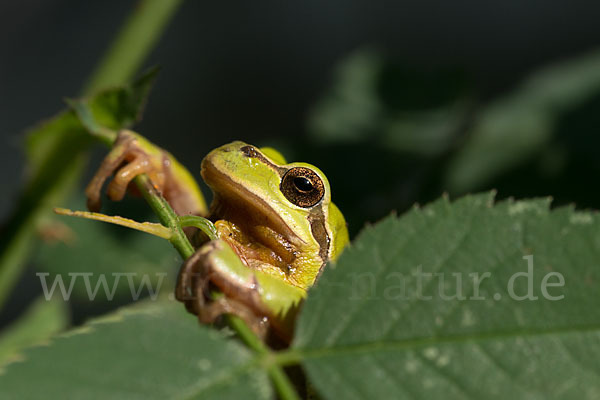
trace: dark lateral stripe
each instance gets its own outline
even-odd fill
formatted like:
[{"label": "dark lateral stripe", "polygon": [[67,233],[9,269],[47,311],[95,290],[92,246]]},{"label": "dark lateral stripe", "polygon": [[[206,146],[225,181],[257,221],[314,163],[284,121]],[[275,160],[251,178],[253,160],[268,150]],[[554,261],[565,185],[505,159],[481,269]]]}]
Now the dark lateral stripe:
[{"label": "dark lateral stripe", "polygon": [[[320,245],[319,253],[322,263],[315,279],[318,279],[329,259],[329,252],[331,244],[331,238],[328,233],[325,223],[325,217],[323,207],[325,206],[323,203],[313,208],[309,214],[308,219],[311,229],[311,233]],[[254,146],[248,145],[242,147],[240,150],[248,157],[255,158],[257,159],[275,171],[282,177],[283,177],[288,170],[287,168],[278,166],[270,161],[257,149]]]},{"label": "dark lateral stripe", "polygon": [[281,177],[287,172],[286,168],[278,166],[270,161],[257,149],[254,146],[249,145],[243,146],[240,150],[248,157],[257,159],[264,164],[278,173]]},{"label": "dark lateral stripe", "polygon": [[329,251],[331,244],[331,239],[327,231],[325,224],[325,217],[323,209],[324,203],[313,209],[308,216],[308,220],[310,224],[312,235],[320,245],[319,256],[322,261],[322,263],[317,274],[316,279],[319,277],[328,261]]}]

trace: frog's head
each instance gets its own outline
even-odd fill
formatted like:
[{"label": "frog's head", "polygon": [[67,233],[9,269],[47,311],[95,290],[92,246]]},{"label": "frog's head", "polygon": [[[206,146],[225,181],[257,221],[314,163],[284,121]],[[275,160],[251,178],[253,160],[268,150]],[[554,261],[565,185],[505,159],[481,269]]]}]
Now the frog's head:
[{"label": "frog's head", "polygon": [[307,289],[312,284],[327,261],[334,260],[348,242],[348,234],[344,217],[336,206],[332,203],[329,182],[319,169],[307,163],[288,163],[280,153],[271,148],[259,148],[237,141],[218,148],[209,153],[202,162],[202,177],[215,193],[211,209],[211,219],[215,221],[221,238],[227,241],[247,265],[281,276],[294,285]]}]

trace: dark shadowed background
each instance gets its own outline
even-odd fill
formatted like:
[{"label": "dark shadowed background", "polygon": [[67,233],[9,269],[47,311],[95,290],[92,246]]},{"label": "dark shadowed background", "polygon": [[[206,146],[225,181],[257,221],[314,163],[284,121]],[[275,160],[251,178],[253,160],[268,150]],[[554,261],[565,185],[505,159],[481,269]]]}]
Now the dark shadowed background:
[{"label": "dark shadowed background", "polygon": [[[375,221],[393,210],[401,212],[416,202],[427,202],[447,192],[452,196],[495,188],[501,197],[555,196],[556,204],[574,202],[580,207],[600,208],[597,180],[600,112],[600,4],[583,1],[558,2],[538,1],[419,1],[373,2],[351,0],[347,1],[259,2],[216,2],[186,1],[145,65],[162,67],[143,119],[136,130],[173,153],[198,176],[199,161],[211,149],[234,139],[280,147],[289,159],[306,161],[321,167],[330,179],[334,199],[347,217],[352,235],[367,221]],[[25,167],[21,149],[25,129],[65,107],[62,98],[78,96],[88,76],[135,3],[130,1],[29,0],[0,3],[0,172],[4,189],[0,201],[0,215],[7,217],[14,205]],[[34,272],[40,268],[40,260],[28,270],[0,323],[13,319],[40,290]],[[76,322],[101,311],[89,306],[73,310]],[[106,150],[98,146],[94,166]]]}]

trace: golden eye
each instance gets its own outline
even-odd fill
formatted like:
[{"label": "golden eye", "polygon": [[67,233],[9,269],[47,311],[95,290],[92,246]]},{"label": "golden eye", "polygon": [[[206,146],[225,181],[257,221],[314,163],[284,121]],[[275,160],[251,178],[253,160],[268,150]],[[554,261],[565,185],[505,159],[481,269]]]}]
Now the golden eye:
[{"label": "golden eye", "polygon": [[322,179],[312,170],[305,167],[294,167],[287,171],[283,177],[281,182],[280,189],[285,197],[293,204],[300,207],[307,208],[314,206],[324,197],[325,189]]}]

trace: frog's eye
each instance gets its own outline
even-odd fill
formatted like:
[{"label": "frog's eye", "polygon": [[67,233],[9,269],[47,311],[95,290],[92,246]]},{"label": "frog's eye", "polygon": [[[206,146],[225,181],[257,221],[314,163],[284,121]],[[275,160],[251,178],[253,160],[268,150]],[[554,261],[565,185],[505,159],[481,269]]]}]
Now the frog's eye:
[{"label": "frog's eye", "polygon": [[324,197],[325,189],[323,182],[316,172],[306,167],[294,167],[287,171],[283,177],[281,182],[280,189],[287,200],[297,206],[305,208],[311,207],[318,203]]}]

